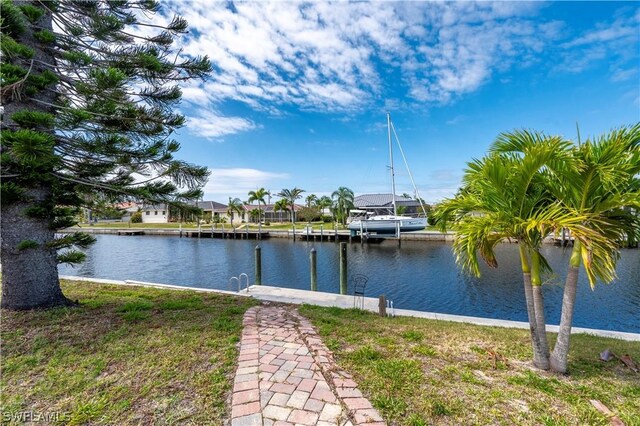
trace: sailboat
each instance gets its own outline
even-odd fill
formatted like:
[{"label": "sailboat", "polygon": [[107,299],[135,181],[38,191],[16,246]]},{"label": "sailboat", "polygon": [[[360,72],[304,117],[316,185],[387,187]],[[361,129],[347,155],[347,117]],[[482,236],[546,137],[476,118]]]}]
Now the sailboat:
[{"label": "sailboat", "polygon": [[[392,200],[393,214],[387,215],[370,215],[365,212],[364,217],[356,217],[348,224],[348,228],[354,234],[359,233],[360,235],[381,234],[394,234],[399,237],[400,233],[422,230],[427,226],[427,217],[415,218],[408,216],[398,215],[397,212],[395,188],[395,174],[393,160],[393,151],[391,137],[392,125],[390,117],[390,113],[387,113],[388,139],[390,162],[390,168],[392,187]],[[413,180],[410,170],[408,170],[416,193],[417,195],[417,189]],[[404,154],[395,133],[395,129],[393,129],[394,134],[399,145],[401,152],[404,158]],[[421,200],[420,203],[424,212],[424,207]]]}]

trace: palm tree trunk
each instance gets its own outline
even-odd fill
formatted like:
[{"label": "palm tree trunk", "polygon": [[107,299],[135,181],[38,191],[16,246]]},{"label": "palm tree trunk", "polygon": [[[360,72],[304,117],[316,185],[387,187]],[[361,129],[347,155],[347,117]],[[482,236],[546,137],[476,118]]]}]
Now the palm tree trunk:
[{"label": "palm tree trunk", "polygon": [[549,361],[548,350],[545,351],[544,346],[540,338],[541,335],[536,314],[534,293],[530,268],[525,251],[525,247],[521,245],[520,248],[521,263],[523,272],[523,278],[526,304],[531,336],[532,348],[534,360],[534,365],[538,368],[545,370],[549,369]]},{"label": "palm tree trunk", "polygon": [[570,339],[577,287],[579,273],[581,245],[579,241],[575,241],[574,247],[571,256],[570,265],[565,284],[560,324],[557,340],[550,358],[551,368],[552,370],[563,374],[567,372],[568,366],[568,355],[570,343]]},{"label": "palm tree trunk", "polygon": [[532,254],[532,264],[531,277],[533,297],[535,316],[541,349],[544,353],[548,365],[549,353],[549,348],[546,333],[546,323],[544,309],[544,302],[542,288],[540,265],[540,255],[536,249]]}]

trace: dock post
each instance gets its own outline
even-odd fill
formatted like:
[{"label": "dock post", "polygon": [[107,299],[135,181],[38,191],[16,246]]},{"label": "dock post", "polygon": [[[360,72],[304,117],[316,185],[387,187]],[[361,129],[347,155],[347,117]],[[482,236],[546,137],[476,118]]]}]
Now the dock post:
[{"label": "dock post", "polygon": [[340,262],[339,266],[340,276],[340,294],[344,295],[347,294],[347,243],[343,242],[340,242]]},{"label": "dock post", "polygon": [[316,249],[312,247],[310,254],[310,262],[311,284],[311,291],[317,291],[317,256]]},{"label": "dock post", "polygon": [[386,300],[384,295],[380,295],[379,298],[379,315],[383,317],[385,317],[387,316],[386,309]]},{"label": "dock post", "polygon": [[293,239],[294,243],[296,241],[296,237],[295,222],[292,227],[292,231]]},{"label": "dock post", "polygon": [[320,241],[323,242],[323,226],[321,223],[320,228]]},{"label": "dock post", "polygon": [[261,275],[262,277],[261,270],[261,249],[259,245],[255,247],[255,285],[261,285]]},{"label": "dock post", "polygon": [[180,221],[179,228],[179,236],[182,237],[182,224]]}]

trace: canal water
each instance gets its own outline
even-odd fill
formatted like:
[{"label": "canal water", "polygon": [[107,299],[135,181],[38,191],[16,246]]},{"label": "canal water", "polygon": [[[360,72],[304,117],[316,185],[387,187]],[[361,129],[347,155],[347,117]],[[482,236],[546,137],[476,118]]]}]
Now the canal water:
[{"label": "canal water", "polygon": [[[112,279],[144,281],[216,289],[228,289],[229,278],[246,272],[254,281],[254,249],[258,243],[262,250],[262,284],[310,290],[309,254],[312,247],[317,249],[318,291],[339,293],[339,245],[333,242],[294,242],[288,239],[273,239],[258,241],[184,238],[155,236],[129,236],[97,235],[97,242],[88,249],[86,262],[75,267],[60,265],[60,274]],[[497,248],[498,269],[483,266],[481,279],[463,274],[454,262],[451,243],[403,241],[400,248],[394,240],[380,243],[348,244],[348,275],[365,274],[369,279],[365,292],[367,296],[376,297],[382,294],[394,302],[396,308],[521,321],[527,321],[517,245],[504,243]],[[618,279],[609,285],[599,283],[593,291],[581,270],[574,320],[575,326],[640,333],[640,250],[622,250],[617,270]],[[558,325],[562,300],[562,287],[570,253],[568,249],[547,245],[542,250],[556,274],[548,276],[544,288],[547,323]]]}]

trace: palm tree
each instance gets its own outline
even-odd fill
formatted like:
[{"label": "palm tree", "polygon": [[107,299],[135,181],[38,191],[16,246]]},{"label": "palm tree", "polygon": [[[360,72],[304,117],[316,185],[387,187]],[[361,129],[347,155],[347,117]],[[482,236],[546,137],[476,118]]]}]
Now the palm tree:
[{"label": "palm tree", "polygon": [[[570,211],[577,216],[585,218],[580,227],[570,229],[574,242],[565,283],[559,332],[550,360],[550,366],[555,372],[567,373],[569,345],[580,266],[584,266],[591,287],[595,287],[596,279],[609,284],[616,277],[615,270],[620,244],[626,236],[637,236],[640,232],[640,220],[629,208],[640,209],[640,180],[637,176],[640,172],[640,122],[634,126],[614,131],[594,141],[588,141],[574,148],[572,163],[563,167],[550,167],[545,170],[550,192]],[[517,148],[506,152],[514,154],[523,153]]]},{"label": "palm tree", "polygon": [[280,222],[282,222],[282,212],[285,211],[285,212],[289,210],[288,206],[288,202],[287,200],[283,198],[275,203],[274,206],[274,211],[279,211],[280,213]]},{"label": "palm tree", "polygon": [[325,195],[325,196],[320,197],[317,202],[317,205],[321,212],[321,214],[324,214],[324,209],[331,207],[333,204],[331,197]]},{"label": "palm tree", "polygon": [[331,197],[333,201],[333,206],[337,222],[338,221],[344,225],[350,209],[354,208],[354,194],[352,190],[346,187],[340,187],[332,193]]},{"label": "palm tree", "polygon": [[[266,188],[260,188],[255,191],[249,191],[248,194],[248,203],[251,204],[255,201],[257,200],[259,208],[261,203],[264,204],[266,211],[266,203],[265,198],[269,195],[267,190],[264,189]],[[258,221],[260,221],[260,216],[258,216]]]},{"label": "palm tree", "polygon": [[282,189],[277,195],[287,200],[291,211],[292,223],[295,224],[295,200],[302,198],[301,194],[305,191],[296,187],[292,189]]},{"label": "palm tree", "polygon": [[243,209],[243,203],[239,198],[235,198],[233,199],[229,196],[229,200],[226,213],[230,216],[230,221],[233,227],[235,228],[233,218],[234,220],[234,213],[236,213],[241,214]]},{"label": "palm tree", "polygon": [[259,208],[255,208],[251,210],[250,209],[249,214],[251,219],[255,221],[259,221],[260,219],[261,213],[261,209]]},{"label": "palm tree", "polygon": [[[584,218],[578,215],[570,215],[550,193],[541,172],[544,168],[570,162],[570,143],[558,137],[548,137],[541,134],[524,131],[501,134],[492,146],[490,154],[482,159],[469,163],[463,179],[464,185],[455,198],[446,200],[439,206],[435,216],[442,231],[446,229],[449,221],[456,233],[453,247],[457,263],[477,276],[480,275],[478,253],[489,266],[497,267],[494,247],[505,239],[517,239],[519,246],[522,272],[535,366],[542,369],[549,369],[549,351],[546,336],[546,326],[542,293],[542,273],[551,269],[539,250],[544,237],[559,225],[577,229]],[[525,155],[515,155],[504,152],[518,146]]]},{"label": "palm tree", "polygon": [[317,204],[318,198],[315,194],[309,194],[305,199],[306,205],[309,209],[310,208]]}]

